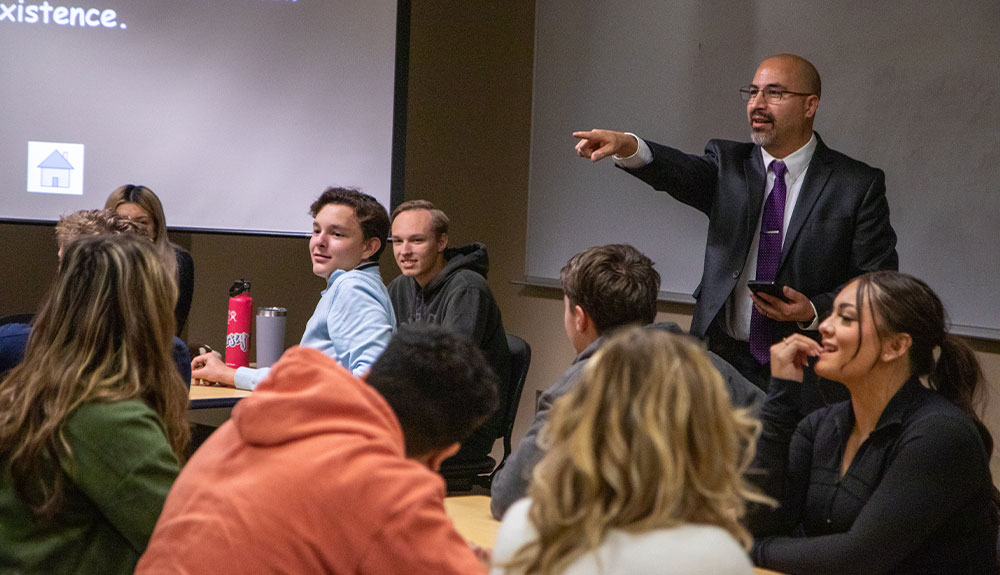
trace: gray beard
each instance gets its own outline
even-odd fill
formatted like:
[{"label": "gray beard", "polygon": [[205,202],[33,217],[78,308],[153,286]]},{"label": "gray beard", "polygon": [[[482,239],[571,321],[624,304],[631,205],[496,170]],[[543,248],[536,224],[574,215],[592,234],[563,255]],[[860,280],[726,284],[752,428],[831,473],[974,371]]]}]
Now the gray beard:
[{"label": "gray beard", "polygon": [[769,145],[773,143],[774,139],[774,131],[766,132],[761,132],[755,131],[751,128],[751,139],[753,143],[759,146],[764,147]]}]

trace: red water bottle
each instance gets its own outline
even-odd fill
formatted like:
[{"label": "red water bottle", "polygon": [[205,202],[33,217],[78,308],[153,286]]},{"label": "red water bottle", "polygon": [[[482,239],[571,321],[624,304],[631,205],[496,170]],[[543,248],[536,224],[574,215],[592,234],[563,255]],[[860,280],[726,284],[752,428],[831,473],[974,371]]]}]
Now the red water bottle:
[{"label": "red water bottle", "polygon": [[242,279],[233,283],[230,289],[225,356],[225,364],[232,368],[245,367],[249,365],[249,350],[253,301],[248,292],[250,288],[250,283]]}]

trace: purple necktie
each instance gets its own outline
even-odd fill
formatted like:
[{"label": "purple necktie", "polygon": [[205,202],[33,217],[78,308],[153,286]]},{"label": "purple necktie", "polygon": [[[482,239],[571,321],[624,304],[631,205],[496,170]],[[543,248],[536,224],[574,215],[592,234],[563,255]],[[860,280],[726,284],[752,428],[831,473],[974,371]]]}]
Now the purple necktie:
[{"label": "purple necktie", "polygon": [[[765,203],[761,223],[755,280],[760,281],[773,281],[777,272],[782,247],[783,223],[787,190],[784,176],[787,168],[783,162],[776,160],[771,162],[769,169],[775,174],[774,185]],[[749,335],[750,352],[761,365],[768,364],[770,360],[769,349],[772,342],[772,330],[774,322],[753,307],[751,313]]]}]

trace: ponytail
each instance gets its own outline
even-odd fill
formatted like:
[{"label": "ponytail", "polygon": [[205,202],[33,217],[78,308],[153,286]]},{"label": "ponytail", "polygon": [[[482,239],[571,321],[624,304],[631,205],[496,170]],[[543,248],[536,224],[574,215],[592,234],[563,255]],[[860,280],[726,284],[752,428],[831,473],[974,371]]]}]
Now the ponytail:
[{"label": "ponytail", "polygon": [[[978,431],[986,451],[987,460],[991,457],[994,445],[991,433],[981,420],[974,407],[978,392],[982,393],[983,373],[973,350],[962,339],[947,333],[940,344],[940,355],[932,371],[928,376],[928,382],[931,388],[962,410],[971,419]],[[995,522],[1000,522],[1000,491],[992,485],[992,515]]]},{"label": "ponytail", "polygon": [[961,409],[972,419],[979,431],[987,451],[988,456],[992,454],[994,444],[991,434],[979,417],[974,407],[977,397],[977,391],[981,393],[984,380],[983,373],[973,350],[961,339],[951,334],[946,334],[940,345],[940,355],[933,369],[928,376],[930,387]]}]

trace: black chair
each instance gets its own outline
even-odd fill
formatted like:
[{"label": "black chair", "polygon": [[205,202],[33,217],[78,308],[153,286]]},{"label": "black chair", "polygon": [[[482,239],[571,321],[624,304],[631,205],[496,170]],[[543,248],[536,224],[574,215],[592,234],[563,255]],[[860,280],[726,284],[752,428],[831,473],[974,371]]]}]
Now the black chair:
[{"label": "black chair", "polygon": [[[511,379],[510,394],[501,430],[502,434],[504,451],[501,461],[489,475],[489,480],[504,465],[512,450],[512,437],[516,416],[531,360],[531,349],[528,343],[517,335],[507,334],[508,347],[511,353]],[[489,487],[488,483],[485,487]]]},{"label": "black chair", "polygon": [[30,324],[35,314],[31,313],[23,313],[21,314],[13,314],[0,317],[0,326],[14,323],[25,324]]},{"label": "black chair", "polygon": [[449,493],[469,491],[474,485],[489,489],[493,475],[505,462],[512,450],[512,435],[519,404],[531,359],[531,348],[521,337],[507,333],[507,339],[511,360],[510,379],[508,383],[508,392],[498,409],[503,415],[497,437],[503,439],[504,454],[499,464],[490,456],[485,456],[483,460],[448,466],[442,473],[447,481]]}]

